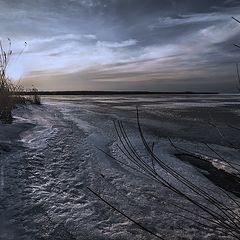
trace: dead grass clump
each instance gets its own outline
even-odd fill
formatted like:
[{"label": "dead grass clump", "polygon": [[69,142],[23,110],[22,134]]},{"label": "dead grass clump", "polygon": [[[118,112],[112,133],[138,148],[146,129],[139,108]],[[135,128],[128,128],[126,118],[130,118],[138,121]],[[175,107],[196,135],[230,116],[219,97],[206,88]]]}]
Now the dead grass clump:
[{"label": "dead grass clump", "polygon": [[[40,98],[37,93],[39,91],[35,88],[34,87],[31,91],[33,92],[32,98],[28,99],[20,94],[24,92],[24,88],[19,83],[14,83],[7,77],[6,72],[9,62],[13,52],[12,53],[11,46],[11,41],[12,40],[8,39],[8,50],[5,51],[3,47],[1,40],[0,43],[0,122],[5,123],[11,123],[13,119],[12,115],[12,111],[14,107],[15,109],[16,104],[24,104],[28,102],[32,103],[33,104],[41,104]],[[19,55],[23,53],[24,49],[23,49]],[[26,46],[26,41],[25,43],[25,48]]]},{"label": "dead grass clump", "polygon": [[4,123],[11,123],[12,121],[12,110],[14,106],[14,100],[12,97],[12,93],[14,90],[14,86],[11,82],[7,77],[6,75],[6,71],[10,58],[12,54],[11,46],[11,42],[9,38],[9,47],[7,51],[4,51],[1,41],[0,42],[0,121]]},{"label": "dead grass clump", "polygon": [[38,89],[34,87],[31,89],[32,95],[30,101],[33,105],[34,104],[40,105],[41,104],[41,100],[39,95],[38,94]]}]

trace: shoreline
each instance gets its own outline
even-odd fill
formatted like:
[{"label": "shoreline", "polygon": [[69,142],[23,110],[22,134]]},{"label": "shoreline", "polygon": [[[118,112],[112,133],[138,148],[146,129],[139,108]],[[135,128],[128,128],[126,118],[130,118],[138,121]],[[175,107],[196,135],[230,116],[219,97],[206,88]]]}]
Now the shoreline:
[{"label": "shoreline", "polygon": [[[191,211],[202,213],[182,198],[137,172],[127,168],[98,150],[96,146],[125,163],[129,163],[117,146],[121,143],[116,134],[113,121],[122,120],[130,140],[141,156],[146,156],[137,129],[135,111],[136,99],[131,100],[127,97],[121,101],[114,97],[106,102],[103,95],[103,100],[93,97],[81,98],[76,102],[72,102],[56,97],[57,100],[46,99],[41,106],[29,105],[14,110],[15,120],[12,125],[6,125],[2,128],[9,127],[15,132],[11,138],[16,140],[16,133],[21,130],[26,124],[26,132],[20,132],[19,136],[24,138],[18,142],[24,146],[0,156],[3,172],[2,202],[7,207],[0,209],[2,216],[0,227],[0,238],[4,235],[6,240],[10,240],[12,235],[18,240],[20,230],[25,240],[46,236],[50,239],[54,239],[63,234],[68,238],[77,239],[100,239],[104,235],[95,228],[96,224],[102,229],[108,228],[103,237],[110,238],[113,234],[118,235],[123,239],[150,239],[141,229],[136,228],[134,235],[130,233],[133,228],[132,224],[111,211],[94,197],[85,186],[104,191],[104,197],[112,202],[113,206],[118,206],[128,214],[142,220],[145,227],[152,226],[156,232],[163,234],[167,239],[177,239],[181,237],[191,239],[194,231],[201,239],[209,239],[209,232],[176,216],[174,218],[165,212],[176,212],[175,203]],[[220,129],[238,146],[238,134],[233,134],[232,129],[225,129],[225,123],[239,127],[239,115],[231,105],[227,108],[217,105],[209,105],[208,96],[196,101],[206,107],[199,109],[196,103],[187,104],[195,97],[186,97],[183,109],[178,97],[170,102],[159,97],[159,101],[152,97],[149,102],[145,97],[141,99],[141,123],[146,138],[150,143],[154,143],[154,154],[162,158],[167,165],[171,166],[191,182],[197,185],[207,186],[216,199],[222,191],[208,176],[204,176],[209,165],[204,162],[204,169],[198,169],[196,159],[190,159],[192,162],[177,158],[175,149],[169,144],[169,137],[181,148],[195,152],[200,149],[202,153],[210,154],[209,149],[205,149],[201,142],[208,143],[225,158],[231,157],[233,164],[238,155],[237,151],[224,144],[213,127],[208,125],[210,111]],[[182,188],[175,178],[171,178],[163,171],[163,177],[168,179],[171,183]],[[224,195],[220,199],[226,206],[231,206],[231,201]],[[213,234],[220,239],[232,239],[224,235]],[[159,199],[164,204],[165,213],[159,205]],[[228,98],[220,101],[224,104],[228,104]],[[26,231],[22,226],[23,222],[30,231]],[[191,190],[185,189],[186,194],[192,194]],[[161,169],[156,166],[156,170],[160,173]],[[212,177],[216,175],[211,168]],[[184,228],[184,233],[178,230]],[[44,229],[45,224],[50,227]],[[192,216],[185,213],[188,218]],[[164,103],[168,104],[163,108]]]},{"label": "shoreline", "polygon": [[200,95],[198,94],[204,95],[221,94],[218,92],[193,92],[189,91],[183,92],[161,92],[141,91],[41,91],[35,92],[27,91],[25,92],[16,92],[15,94],[24,96],[27,95],[43,95],[41,96],[48,95],[61,95],[65,96],[78,95]]}]

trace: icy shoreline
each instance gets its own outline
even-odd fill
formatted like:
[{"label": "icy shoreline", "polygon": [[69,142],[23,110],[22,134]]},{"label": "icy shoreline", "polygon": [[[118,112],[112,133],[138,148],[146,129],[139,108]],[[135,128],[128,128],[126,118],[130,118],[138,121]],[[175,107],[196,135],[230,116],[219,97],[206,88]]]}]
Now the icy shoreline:
[{"label": "icy shoreline", "polygon": [[0,154],[2,154],[5,152],[9,152],[13,150],[18,146],[21,145],[21,134],[31,129],[34,125],[26,120],[19,118],[18,118],[14,120],[13,124],[0,124]]},{"label": "icy shoreline", "polygon": [[[15,123],[11,126],[0,126],[0,131],[5,132],[0,138],[1,143],[7,143],[11,150],[0,155],[1,164],[4,168],[4,182],[1,193],[0,218],[0,238],[5,240],[52,239],[67,240],[82,239],[127,239],[146,240],[154,238],[108,207],[86,189],[90,187],[98,192],[121,210],[141,223],[146,227],[168,239],[225,239],[232,239],[226,236],[219,236],[202,229],[197,225],[169,213],[177,210],[168,203],[182,204],[191,210],[191,205],[152,181],[114,161],[98,150],[99,148],[119,159],[124,159],[117,146],[120,142],[116,137],[112,120],[122,120],[126,126],[131,140],[137,148],[141,149],[141,143],[136,129],[135,98],[126,99],[85,97],[76,99],[47,99],[42,106],[17,110],[15,114],[17,118]],[[211,109],[214,117],[223,115],[231,116],[231,124],[236,125],[238,117],[231,98],[231,112],[220,107],[205,109],[196,107],[191,110],[188,103],[184,111],[180,111],[177,104],[171,111],[162,109],[158,99],[138,99],[141,109],[141,119],[148,141],[155,142],[155,152],[169,164],[194,182],[208,187],[210,191],[215,191],[218,197],[220,193],[214,184],[210,181],[195,167],[176,158],[175,151],[169,143],[167,137],[175,134],[175,143],[187,149],[204,151],[209,153],[198,141],[204,140],[208,142],[229,159],[239,156],[237,151],[226,146],[218,145],[219,139],[214,129],[208,128],[212,135],[198,135],[207,125],[206,119],[208,116],[207,112]],[[227,199],[221,196],[222,200],[230,204]],[[207,103],[203,100],[194,100],[203,102],[205,108]],[[195,128],[200,122],[200,129]],[[219,117],[220,125],[224,123]],[[235,135],[232,139],[236,145]],[[162,99],[166,105],[167,99]],[[23,119],[30,119],[30,123]],[[224,102],[218,105],[224,106]],[[231,131],[227,134],[233,135]]]}]

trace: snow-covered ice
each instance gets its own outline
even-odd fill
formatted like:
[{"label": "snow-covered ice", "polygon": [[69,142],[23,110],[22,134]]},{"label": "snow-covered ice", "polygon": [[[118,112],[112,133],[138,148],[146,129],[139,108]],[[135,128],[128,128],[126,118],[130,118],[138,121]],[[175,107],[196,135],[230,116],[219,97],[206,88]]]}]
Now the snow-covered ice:
[{"label": "snow-covered ice", "polygon": [[[181,217],[181,211],[173,206],[178,205],[191,210],[193,206],[187,201],[160,184],[114,160],[108,156],[108,154],[125,163],[129,163],[118,147],[121,143],[116,134],[113,122],[119,119],[123,122],[130,140],[142,157],[146,155],[138,132],[136,120],[136,105],[139,109],[140,119],[148,143],[154,142],[154,153],[188,179],[197,184],[237,211],[239,210],[228,197],[221,192],[216,184],[207,177],[208,172],[176,157],[176,149],[169,143],[169,137],[175,145],[195,154],[200,153],[206,156],[212,156],[209,160],[213,166],[233,174],[234,170],[221,161],[204,143],[208,144],[238,169],[239,165],[239,140],[240,118],[240,95],[158,95],[154,96],[85,96],[63,97],[44,97],[42,106],[22,106],[14,111],[15,120],[12,125],[0,125],[0,240],[26,240],[35,239],[58,240],[79,239],[83,240],[118,239],[148,240],[156,238],[112,209],[89,191],[88,187],[94,190],[110,203],[148,229],[166,239],[233,239],[225,234],[218,234],[202,228],[198,224]],[[195,194],[180,184],[160,168],[158,170],[165,179],[190,194]],[[230,193],[234,199],[238,199],[234,194]]]}]

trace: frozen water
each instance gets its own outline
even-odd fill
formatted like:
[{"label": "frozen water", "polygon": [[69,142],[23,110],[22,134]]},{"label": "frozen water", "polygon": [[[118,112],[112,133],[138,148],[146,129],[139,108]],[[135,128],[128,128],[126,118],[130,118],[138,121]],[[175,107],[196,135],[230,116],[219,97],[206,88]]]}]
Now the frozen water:
[{"label": "frozen water", "polygon": [[[181,214],[180,210],[173,206],[178,204],[192,211],[193,206],[188,202],[156,182],[110,158],[103,151],[128,164],[129,163],[118,147],[121,143],[117,137],[114,127],[113,121],[121,120],[126,128],[130,140],[142,156],[146,156],[137,128],[136,119],[136,105],[140,111],[140,119],[146,139],[150,143],[154,142],[154,152],[170,166],[187,178],[227,204],[233,206],[232,201],[223,194],[216,185],[205,176],[201,170],[190,164],[182,161],[175,156],[176,151],[169,142],[168,137],[178,146],[194,153],[199,152],[204,155],[212,156],[209,161],[215,166],[231,173],[235,171],[221,162],[217,156],[206,147],[204,143],[208,144],[226,159],[237,167],[239,163],[239,132],[235,129],[240,128],[239,113],[239,107],[240,99],[239,95],[185,95],[161,96],[102,96],[44,97],[42,106],[28,106],[24,108],[20,107],[15,112],[16,120],[13,125],[0,125],[0,162],[1,166],[0,177],[0,240],[57,239],[61,240],[76,239],[134,239],[139,240],[154,239],[154,237],[112,209],[90,192],[87,187],[91,188],[116,207],[150,230],[166,239],[232,239],[226,235],[214,233],[202,228],[197,224],[177,216],[176,211]],[[165,179],[191,195],[195,194],[182,186],[173,178],[160,168],[156,169]]]}]

